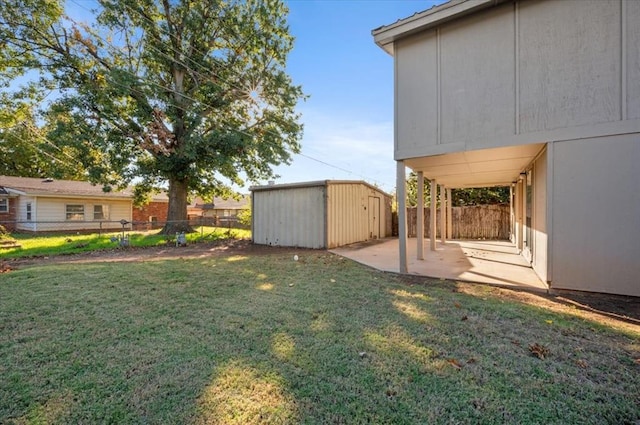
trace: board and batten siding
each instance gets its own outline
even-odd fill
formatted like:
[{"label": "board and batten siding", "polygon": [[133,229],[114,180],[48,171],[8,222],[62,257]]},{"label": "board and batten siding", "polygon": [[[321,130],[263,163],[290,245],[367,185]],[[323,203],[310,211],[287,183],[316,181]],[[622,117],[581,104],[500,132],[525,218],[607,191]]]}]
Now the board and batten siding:
[{"label": "board and batten siding", "polygon": [[548,141],[577,140],[583,138],[640,132],[640,48],[640,1],[620,0],[577,0],[551,1],[530,0],[504,3],[469,16],[451,21],[396,41],[394,46],[397,130],[395,152],[395,160],[454,152]]},{"label": "board and batten siding", "polygon": [[640,141],[637,135],[632,134],[553,143],[552,168],[553,177],[552,212],[551,222],[553,228],[551,246],[552,270],[552,288],[614,293],[623,295],[640,296],[640,264],[637,259],[640,254],[640,196],[638,190],[638,161],[640,157]]},{"label": "board and batten siding", "polygon": [[252,191],[252,234],[253,242],[257,244],[277,246],[290,246],[319,249],[325,247],[325,186],[309,186],[305,187],[291,187],[279,189]]},{"label": "board and batten siding", "polygon": [[[132,200],[110,199],[63,198],[58,198],[38,197],[36,202],[32,203],[33,213],[33,220],[37,222],[37,226],[29,230],[40,231],[79,230],[120,229],[123,227],[117,222],[123,219],[129,221],[132,219]],[[66,205],[84,205],[84,220],[66,220]],[[109,209],[109,216],[107,220],[93,220],[94,205],[107,205]],[[22,210],[21,215],[23,216],[25,210]],[[106,221],[113,221],[109,223]]]}]

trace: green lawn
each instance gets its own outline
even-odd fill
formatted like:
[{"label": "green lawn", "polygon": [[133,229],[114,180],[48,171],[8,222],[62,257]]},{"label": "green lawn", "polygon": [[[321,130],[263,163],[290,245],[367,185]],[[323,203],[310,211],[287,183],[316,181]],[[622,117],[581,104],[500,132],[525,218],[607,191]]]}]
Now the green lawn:
[{"label": "green lawn", "polygon": [[[100,250],[121,249],[119,242],[111,239],[122,236],[122,232],[113,232],[115,233],[89,234],[52,235],[16,234],[11,235],[21,247],[9,249],[0,250],[0,258],[15,258],[29,256],[44,256],[68,254]],[[204,227],[195,227],[195,232],[187,235],[187,243],[193,243],[231,238],[241,239],[250,238],[250,230]],[[158,234],[158,230],[143,232],[124,232],[129,238],[130,247],[148,247],[175,243],[175,239],[167,236]]]},{"label": "green lawn", "polygon": [[[325,252],[300,252],[299,262],[277,250],[273,255],[221,257],[119,263],[61,264],[33,266],[0,275],[0,423],[31,424],[300,424],[636,424],[640,419],[640,331],[638,327],[586,319],[577,311],[532,306],[535,295],[524,297],[525,302],[511,301],[495,288],[398,277],[377,272]],[[539,343],[550,351],[543,360],[531,354],[528,346]]]}]

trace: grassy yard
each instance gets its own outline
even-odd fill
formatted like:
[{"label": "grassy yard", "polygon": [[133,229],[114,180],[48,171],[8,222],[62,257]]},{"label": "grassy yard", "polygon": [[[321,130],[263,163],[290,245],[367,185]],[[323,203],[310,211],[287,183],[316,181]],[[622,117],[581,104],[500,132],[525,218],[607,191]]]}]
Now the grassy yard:
[{"label": "grassy yard", "polygon": [[[515,302],[493,287],[394,277],[323,252],[302,252],[297,262],[288,254],[180,259],[122,263],[56,264],[26,267],[0,276],[0,423],[31,424],[59,423],[168,424],[505,424],[637,424],[640,419],[640,332],[637,326],[596,321],[582,316],[580,310],[533,305],[535,294]],[[536,345],[543,359],[532,354],[529,347]]]},{"label": "grassy yard", "polygon": [[[120,248],[119,242],[114,239],[121,236],[122,232],[92,234],[50,235],[18,234],[11,235],[21,247],[8,249],[0,250],[0,258],[15,258],[29,256],[43,256],[67,254],[100,250],[116,249]],[[250,230],[232,229],[202,226],[193,228],[196,232],[186,235],[188,243],[193,243],[201,241],[209,241],[230,238],[250,238]],[[175,243],[175,238],[171,238],[164,235],[159,235],[157,230],[143,232],[124,232],[129,238],[130,247],[145,247],[163,245],[170,243]]]}]

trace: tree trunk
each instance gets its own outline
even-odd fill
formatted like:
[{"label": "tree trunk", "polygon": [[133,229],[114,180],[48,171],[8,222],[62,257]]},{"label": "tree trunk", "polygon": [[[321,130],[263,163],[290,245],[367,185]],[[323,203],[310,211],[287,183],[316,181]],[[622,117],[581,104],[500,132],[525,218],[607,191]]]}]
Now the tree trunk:
[{"label": "tree trunk", "polygon": [[171,235],[175,235],[176,232],[182,232],[189,233],[194,231],[188,223],[187,209],[188,185],[186,180],[169,179],[169,190],[168,194],[169,200],[167,219],[167,221],[160,234]]}]

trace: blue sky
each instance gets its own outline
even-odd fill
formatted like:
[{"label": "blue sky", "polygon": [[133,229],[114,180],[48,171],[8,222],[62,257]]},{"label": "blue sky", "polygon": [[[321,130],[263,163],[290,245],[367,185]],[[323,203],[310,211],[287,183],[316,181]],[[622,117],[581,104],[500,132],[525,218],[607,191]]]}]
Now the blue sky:
[{"label": "blue sky", "polygon": [[302,145],[302,154],[333,165],[327,165],[296,154],[291,165],[276,167],[275,172],[281,176],[275,183],[287,183],[313,180],[334,179],[365,180],[389,192],[395,191],[395,163],[393,159],[393,58],[375,44],[371,35],[373,29],[430,8],[444,0],[288,0],[290,32],[296,37],[294,49],[290,55],[287,69],[295,83],[302,86],[309,99],[299,105],[305,129]]}]

